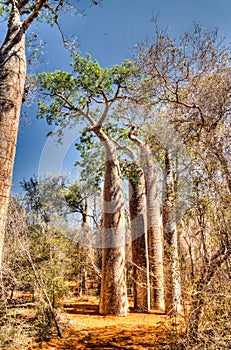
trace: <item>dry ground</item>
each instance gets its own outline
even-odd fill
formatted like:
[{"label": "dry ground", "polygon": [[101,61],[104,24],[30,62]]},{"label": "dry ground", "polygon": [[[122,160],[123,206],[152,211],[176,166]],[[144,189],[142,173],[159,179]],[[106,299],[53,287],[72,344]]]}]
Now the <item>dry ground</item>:
[{"label": "dry ground", "polygon": [[89,298],[72,298],[64,301],[63,306],[65,313],[62,317],[66,316],[68,327],[63,332],[63,337],[60,339],[55,338],[45,342],[34,344],[28,349],[33,350],[60,350],[89,349],[159,349],[175,349],[175,346],[170,345],[172,336],[180,341],[180,330],[182,326],[182,320],[173,318],[154,311],[150,314],[146,313],[138,313],[133,311],[131,306],[128,317],[104,316],[98,315],[98,302],[97,298],[91,297]]}]

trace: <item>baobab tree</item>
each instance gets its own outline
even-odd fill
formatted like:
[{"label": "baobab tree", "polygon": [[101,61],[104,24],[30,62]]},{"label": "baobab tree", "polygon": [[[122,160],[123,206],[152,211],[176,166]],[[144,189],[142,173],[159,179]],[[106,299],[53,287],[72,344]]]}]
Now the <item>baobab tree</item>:
[{"label": "baobab tree", "polygon": [[150,311],[150,303],[149,260],[148,247],[147,226],[146,183],[143,169],[135,163],[130,166],[129,173],[129,207],[131,226],[132,252],[132,266],[133,272],[132,276],[133,280],[134,309],[138,311]]},{"label": "baobab tree", "polygon": [[84,58],[74,53],[72,64],[73,72],[71,73],[56,71],[52,73],[42,73],[38,79],[41,93],[44,100],[39,102],[40,116],[45,116],[48,123],[59,125],[62,133],[62,128],[68,125],[75,125],[81,122],[86,123],[91,131],[97,136],[104,148],[105,158],[103,201],[102,246],[102,275],[100,305],[99,310],[101,314],[107,314],[126,315],[128,310],[125,271],[125,228],[123,194],[121,182],[121,172],[115,143],[105,131],[104,126],[111,110],[114,104],[125,99],[127,90],[132,86],[131,77],[138,71],[131,62],[126,61],[109,69],[107,68],[103,69],[96,60],[92,61],[90,55]]},{"label": "baobab tree", "polygon": [[142,166],[145,175],[147,199],[147,224],[148,246],[149,261],[150,283],[150,289],[151,291],[150,296],[151,308],[155,308],[161,310],[165,310],[164,281],[163,258],[163,237],[160,216],[159,190],[158,189],[158,174],[156,170],[151,150],[148,144],[143,141],[131,131],[129,134],[129,138],[139,147],[142,161]]},{"label": "baobab tree", "polygon": [[7,211],[9,200],[16,147],[21,106],[23,98],[26,75],[26,63],[25,44],[26,34],[29,28],[36,19],[43,16],[52,23],[56,22],[60,28],[58,21],[58,16],[61,9],[68,3],[67,1],[33,0],[10,0],[6,1],[1,1],[0,10],[0,15],[7,20],[7,31],[0,48],[0,156],[0,250],[0,268],[2,265],[2,256],[5,230]]},{"label": "baobab tree", "polygon": [[166,302],[166,312],[173,314],[181,314],[181,275],[179,259],[179,247],[177,226],[176,215],[176,198],[177,194],[173,169],[171,152],[169,150],[165,150],[165,159],[163,191],[162,215],[163,219],[163,227],[165,246],[164,253],[165,261],[165,270]]},{"label": "baobab tree", "polygon": [[[230,197],[230,127],[230,93],[231,89],[230,78],[230,49],[224,46],[218,35],[217,30],[209,32],[205,30],[199,25],[195,25],[192,31],[186,33],[177,41],[165,31],[156,30],[156,36],[154,40],[141,44],[136,51],[136,61],[141,70],[144,77],[143,83],[138,90],[137,100],[144,102],[146,106],[163,106],[168,112],[167,120],[173,127],[190,153],[192,158],[197,164],[192,171],[191,177],[196,177],[199,168],[213,189],[213,193],[209,194],[211,201],[217,202],[216,197],[227,206]],[[210,255],[206,254],[197,281],[194,285],[195,294],[193,298],[189,323],[189,334],[192,342],[197,338],[201,316],[206,300],[206,289],[219,268],[230,256],[230,231],[227,224],[221,236],[220,229],[216,231],[216,245]],[[196,182],[202,190],[205,186],[203,178],[197,178]],[[217,208],[217,218],[222,216],[220,210]],[[211,236],[214,232],[210,228]],[[195,207],[199,210],[198,206],[194,203]],[[224,226],[221,221],[219,226]],[[222,192],[219,186],[223,187]]]},{"label": "baobab tree", "polygon": [[[129,211],[131,231],[132,268],[133,291],[134,299],[134,309],[138,311],[146,311],[150,309],[150,296],[149,273],[148,253],[147,230],[146,194],[146,186],[144,172],[140,166],[133,145],[128,145],[128,141],[127,137],[129,130],[118,123],[113,123],[109,122],[104,125],[104,130],[110,134],[119,151],[128,158],[123,160],[120,158],[122,173],[128,179],[129,185]],[[87,181],[89,181],[89,186],[92,181],[89,176],[89,167],[91,167],[94,178],[94,186],[98,187],[99,175],[102,181],[103,175],[101,171],[103,161],[99,147],[99,142],[94,142],[93,133],[84,131],[80,139],[81,144],[77,144],[77,149],[81,151],[82,160],[77,164],[81,164],[84,170],[82,174],[87,174]]]}]

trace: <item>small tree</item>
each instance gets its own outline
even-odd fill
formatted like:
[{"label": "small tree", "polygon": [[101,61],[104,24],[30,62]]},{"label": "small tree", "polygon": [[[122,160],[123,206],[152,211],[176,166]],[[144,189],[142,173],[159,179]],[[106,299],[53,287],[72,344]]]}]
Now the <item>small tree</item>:
[{"label": "small tree", "polygon": [[[12,313],[12,299],[17,300],[17,295],[14,291],[22,293],[30,293],[32,302],[35,302],[34,309],[36,315],[33,320],[33,332],[42,337],[51,335],[55,327],[60,337],[61,331],[57,319],[57,310],[59,306],[60,298],[67,294],[68,289],[64,282],[67,271],[70,243],[66,238],[64,234],[51,226],[45,229],[37,223],[35,226],[30,225],[30,219],[23,200],[12,198],[10,204],[7,225],[3,264],[1,283],[1,305],[4,301],[5,311],[1,316],[5,317],[5,321],[10,320]],[[18,311],[16,306],[15,321],[11,326],[16,330],[21,327],[20,308]],[[25,320],[25,324],[24,333],[31,329]],[[25,308],[29,300],[25,300]]]}]

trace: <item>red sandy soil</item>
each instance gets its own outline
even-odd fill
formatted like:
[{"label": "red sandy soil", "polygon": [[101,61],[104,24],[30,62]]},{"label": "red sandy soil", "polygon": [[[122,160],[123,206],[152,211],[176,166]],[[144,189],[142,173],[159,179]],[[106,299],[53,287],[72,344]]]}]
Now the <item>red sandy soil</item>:
[{"label": "red sandy soil", "polygon": [[154,311],[151,313],[136,313],[130,306],[130,312],[127,317],[105,316],[100,316],[98,312],[98,300],[94,297],[89,297],[85,298],[76,298],[66,299],[63,304],[65,312],[61,317],[66,317],[68,326],[63,332],[62,338],[55,338],[48,341],[31,345],[27,350],[63,350],[86,349],[103,349],[107,350],[112,349],[155,349],[159,350],[166,349],[173,349],[170,343],[173,336],[180,341],[180,335],[182,327],[183,319],[172,318],[168,316]]}]

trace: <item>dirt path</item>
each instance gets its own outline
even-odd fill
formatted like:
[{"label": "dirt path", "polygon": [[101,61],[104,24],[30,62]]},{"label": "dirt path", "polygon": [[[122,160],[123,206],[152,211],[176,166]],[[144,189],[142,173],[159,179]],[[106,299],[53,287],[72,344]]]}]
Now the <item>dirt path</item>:
[{"label": "dirt path", "polygon": [[72,299],[64,301],[65,316],[68,320],[69,328],[63,332],[63,338],[59,339],[52,339],[47,342],[43,342],[30,347],[31,350],[39,350],[37,349],[47,350],[98,349],[172,349],[169,346],[169,338],[173,332],[177,335],[180,322],[168,316],[155,312],[151,314],[141,313],[137,313],[130,309],[130,313],[127,317],[105,316],[98,315],[98,300],[95,298],[83,298],[81,299]]}]

